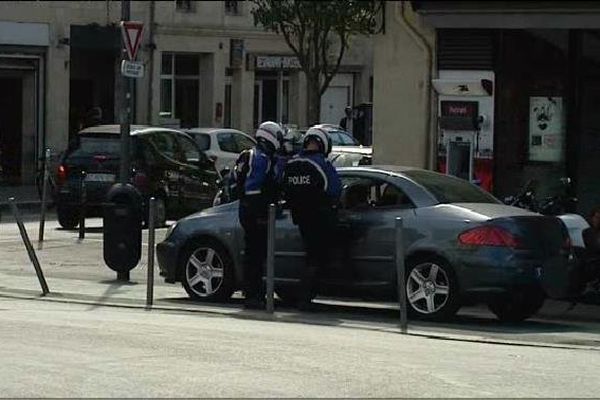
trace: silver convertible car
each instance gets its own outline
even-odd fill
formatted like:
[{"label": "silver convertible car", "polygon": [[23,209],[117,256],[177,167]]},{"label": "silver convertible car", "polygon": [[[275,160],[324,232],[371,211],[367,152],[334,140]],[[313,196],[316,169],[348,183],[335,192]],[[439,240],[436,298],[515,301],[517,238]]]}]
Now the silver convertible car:
[{"label": "silver convertible car", "polygon": [[[483,302],[503,321],[518,321],[528,318],[540,308],[546,297],[563,298],[571,296],[573,271],[571,245],[566,227],[559,219],[504,205],[488,193],[461,179],[420,169],[392,166],[362,166],[338,169],[344,187],[339,208],[339,230],[331,240],[333,261],[327,269],[319,272],[318,294],[378,299],[394,299],[396,295],[396,273],[394,259],[395,217],[403,217],[407,278],[405,286],[410,311],[415,316],[430,319],[450,318],[462,305]],[[191,298],[224,301],[241,287],[242,275],[243,234],[237,218],[238,203],[234,202],[208,209],[180,220],[168,230],[165,240],[156,247],[162,277],[169,283],[181,282]],[[284,206],[279,208],[276,224],[276,293],[284,301],[293,301],[301,270],[304,266],[304,251],[297,227],[292,223],[289,211]]]}]

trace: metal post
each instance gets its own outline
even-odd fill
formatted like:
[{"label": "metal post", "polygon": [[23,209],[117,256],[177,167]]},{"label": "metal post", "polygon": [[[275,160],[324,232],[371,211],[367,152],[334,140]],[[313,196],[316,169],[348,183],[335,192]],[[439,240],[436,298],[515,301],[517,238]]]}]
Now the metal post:
[{"label": "metal post", "polygon": [[403,233],[403,221],[401,217],[396,217],[395,230],[395,258],[397,277],[397,287],[400,310],[400,327],[403,334],[407,334],[407,315],[406,292],[405,285],[406,279],[404,246]]},{"label": "metal post", "polygon": [[147,294],[146,305],[148,308],[152,306],[153,302],[154,267],[155,234],[156,205],[156,200],[153,196],[149,201],[148,233],[148,260],[147,267],[148,265],[147,278]]},{"label": "metal post", "polygon": [[268,220],[267,252],[266,273],[266,309],[268,313],[274,313],[274,267],[275,245],[275,223],[276,207],[273,203],[269,205]]},{"label": "metal post", "polygon": [[47,195],[49,175],[49,169],[48,167],[50,159],[51,153],[49,147],[45,152],[44,170],[43,177],[41,207],[40,218],[40,222],[38,236],[38,249],[42,249],[43,245],[44,236],[45,222],[47,203]]},{"label": "metal post", "polygon": [[278,90],[277,94],[278,100],[278,109],[277,116],[279,124],[282,125],[283,123],[283,80],[284,82],[283,75],[283,66],[280,66],[280,68],[278,72],[278,78],[277,82],[278,82],[277,88]]},{"label": "metal post", "polygon": [[[121,154],[120,171],[119,179],[121,183],[126,183],[129,181],[130,161],[129,153],[130,141],[130,134],[131,92],[131,84],[130,79],[122,75],[121,78],[121,96],[120,119]],[[121,21],[130,21],[130,0],[121,0]],[[125,43],[122,44],[122,60],[126,59]]]},{"label": "metal post", "polygon": [[86,198],[86,188],[85,183],[86,173],[82,171],[80,179],[80,208],[79,231],[79,240],[82,241],[85,237],[85,216],[86,212],[85,208],[87,199]]},{"label": "metal post", "polygon": [[27,232],[21,219],[15,199],[12,197],[8,199],[14,217],[17,223],[22,239],[24,243],[30,259],[33,265],[40,284],[42,289],[42,295],[45,295],[49,293],[49,289],[42,270],[38,259],[34,249],[28,236]]}]

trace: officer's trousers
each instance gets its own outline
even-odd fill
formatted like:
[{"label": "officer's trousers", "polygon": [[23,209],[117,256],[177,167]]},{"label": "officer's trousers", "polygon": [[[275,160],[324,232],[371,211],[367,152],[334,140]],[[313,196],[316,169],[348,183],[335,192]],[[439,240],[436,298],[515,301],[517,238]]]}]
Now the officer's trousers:
[{"label": "officer's trousers", "polygon": [[306,254],[306,265],[301,276],[299,299],[300,302],[309,303],[315,296],[317,291],[318,275],[329,264],[330,249],[335,240],[334,235],[336,223],[334,214],[328,213],[319,213],[314,216],[307,218],[299,218],[297,222],[303,241]]},{"label": "officer's trousers", "polygon": [[241,211],[240,214],[240,222],[244,231],[244,238],[245,242],[243,263],[244,269],[244,289],[246,299],[260,300],[264,300],[265,290],[262,278],[263,277],[264,265],[266,259],[267,247],[267,220],[263,216],[259,216],[253,213]]}]

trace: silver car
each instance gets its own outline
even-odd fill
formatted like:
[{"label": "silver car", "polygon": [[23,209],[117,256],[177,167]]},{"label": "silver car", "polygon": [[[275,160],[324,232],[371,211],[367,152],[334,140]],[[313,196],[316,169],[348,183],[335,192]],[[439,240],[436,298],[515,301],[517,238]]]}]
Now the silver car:
[{"label": "silver car", "polygon": [[[396,273],[394,259],[395,217],[403,217],[407,278],[405,286],[410,311],[416,316],[431,319],[452,317],[463,304],[484,301],[501,320],[518,321],[530,317],[542,306],[545,297],[562,298],[570,296],[573,289],[571,282],[575,267],[571,262],[571,248],[567,230],[561,220],[505,205],[476,186],[457,178],[420,169],[391,166],[364,166],[338,169],[343,185],[339,214],[339,233],[330,239],[334,262],[320,273],[318,295],[338,295],[366,298],[393,299],[396,293]],[[180,282],[191,298],[209,300],[226,300],[241,286],[243,233],[238,222],[238,202],[233,202],[208,209],[180,220],[168,232],[164,241],[156,247],[161,273],[169,283]],[[292,223],[289,211],[281,207],[276,222],[276,292],[283,301],[294,301],[299,276],[304,264],[304,250],[297,227]]]}]

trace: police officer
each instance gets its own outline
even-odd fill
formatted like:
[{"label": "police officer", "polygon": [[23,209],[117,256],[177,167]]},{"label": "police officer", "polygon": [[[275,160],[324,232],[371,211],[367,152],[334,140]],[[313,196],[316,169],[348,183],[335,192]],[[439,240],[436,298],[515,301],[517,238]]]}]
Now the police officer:
[{"label": "police officer", "polygon": [[240,201],[239,210],[239,219],[244,231],[245,248],[244,261],[244,273],[245,307],[252,309],[264,308],[264,299],[265,293],[262,281],[264,263],[266,258],[268,205],[277,201],[278,184],[275,175],[276,155],[281,146],[283,135],[281,126],[274,122],[268,121],[261,124],[256,132],[257,146],[241,153],[232,172]]},{"label": "police officer", "polygon": [[314,282],[317,270],[327,265],[329,248],[335,235],[334,230],[337,224],[336,209],[341,191],[341,182],[334,167],[326,157],[331,150],[331,140],[323,129],[316,127],[311,127],[306,133],[303,140],[303,148],[301,152],[290,159],[285,166],[282,182],[286,200],[290,207],[294,223],[298,225],[307,255],[307,263],[301,279],[300,290],[298,298],[298,309],[311,311],[311,301],[314,296]]}]

